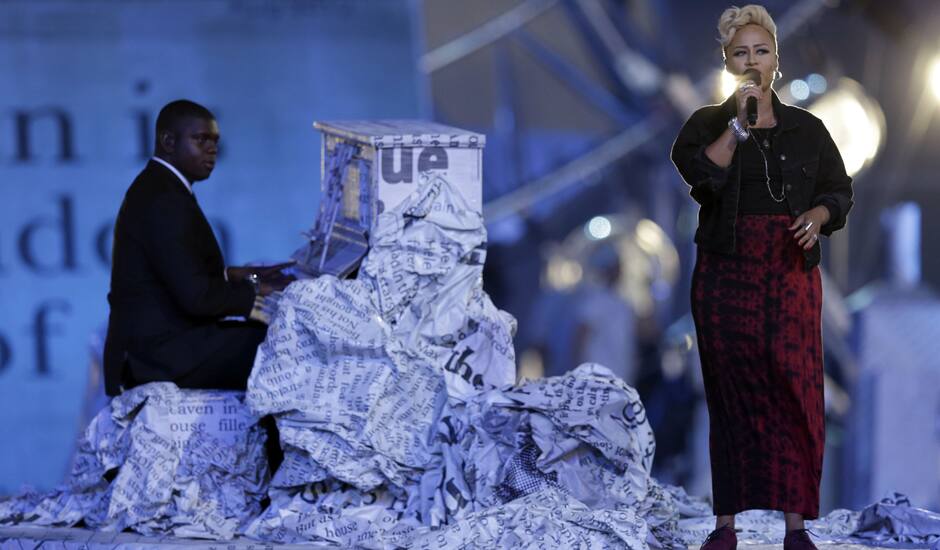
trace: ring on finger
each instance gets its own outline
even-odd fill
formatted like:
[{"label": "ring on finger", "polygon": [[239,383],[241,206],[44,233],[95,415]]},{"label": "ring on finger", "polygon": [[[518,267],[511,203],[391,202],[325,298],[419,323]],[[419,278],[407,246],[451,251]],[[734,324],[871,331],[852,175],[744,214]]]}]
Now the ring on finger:
[{"label": "ring on finger", "polygon": [[754,82],[750,80],[747,80],[740,84],[739,88],[742,92],[743,91],[756,86]]}]

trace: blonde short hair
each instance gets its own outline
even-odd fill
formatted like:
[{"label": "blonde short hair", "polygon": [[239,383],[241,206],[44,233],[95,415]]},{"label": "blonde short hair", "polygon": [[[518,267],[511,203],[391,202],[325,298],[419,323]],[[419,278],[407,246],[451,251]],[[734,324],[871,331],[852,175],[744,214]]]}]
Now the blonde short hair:
[{"label": "blonde short hair", "polygon": [[719,39],[723,55],[730,44],[736,32],[742,27],[749,24],[756,24],[768,31],[774,42],[774,49],[777,50],[777,28],[771,16],[763,6],[755,4],[751,4],[740,8],[733,6],[725,10],[721,15],[718,23]]}]

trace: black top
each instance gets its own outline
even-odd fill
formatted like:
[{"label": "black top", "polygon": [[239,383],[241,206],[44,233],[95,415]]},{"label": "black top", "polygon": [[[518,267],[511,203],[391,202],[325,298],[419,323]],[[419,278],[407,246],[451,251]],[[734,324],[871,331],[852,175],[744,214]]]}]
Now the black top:
[{"label": "black top", "polygon": [[[738,205],[738,214],[789,214],[779,161],[774,149],[775,133],[775,128],[751,128],[748,140],[738,145],[738,160],[741,164],[741,187]],[[777,199],[784,198],[778,202],[771,197],[771,191]],[[767,180],[768,175],[770,179],[769,190]]]},{"label": "black top", "polygon": [[[778,160],[790,215],[795,217],[816,206],[824,206],[830,212],[830,220],[820,228],[820,235],[827,236],[845,225],[847,215],[853,204],[852,180],[847,174],[839,151],[821,120],[805,110],[781,103],[776,94],[772,93],[772,103],[777,125],[773,148],[774,157]],[[726,131],[729,119],[737,114],[735,99],[732,94],[723,104],[711,105],[698,109],[682,127],[671,150],[671,157],[683,179],[690,187],[690,196],[701,205],[695,241],[700,248],[721,253],[732,253],[735,249],[735,222],[738,212],[741,183],[741,163],[735,162],[741,151],[736,151],[730,167],[719,167],[705,155],[705,149]],[[820,247],[818,241],[811,249],[804,251],[805,268],[810,269],[819,263]]]}]

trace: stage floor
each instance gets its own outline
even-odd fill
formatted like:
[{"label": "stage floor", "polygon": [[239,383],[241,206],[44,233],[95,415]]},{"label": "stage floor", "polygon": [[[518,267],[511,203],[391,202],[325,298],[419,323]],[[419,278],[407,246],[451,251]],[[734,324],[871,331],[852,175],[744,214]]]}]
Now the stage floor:
[{"label": "stage floor", "polygon": [[239,539],[228,541],[219,541],[165,537],[147,537],[133,533],[98,532],[77,528],[49,528],[34,526],[0,526],[0,550],[52,548],[59,550],[83,550],[152,549],[184,548],[191,550],[256,550],[279,549],[335,549],[335,546],[319,545],[313,543],[299,544],[276,544],[247,539]]},{"label": "stage floor", "polygon": [[[335,546],[310,543],[300,544],[282,544],[268,543],[247,539],[238,539],[230,541],[215,541],[166,537],[147,537],[132,533],[117,533],[97,532],[76,528],[47,528],[32,526],[8,526],[0,528],[0,550],[34,548],[53,548],[57,550],[96,550],[139,549],[144,550],[178,548],[182,547],[191,550],[240,550],[295,549],[335,549]],[[888,548],[855,544],[817,543],[819,550],[888,550]],[[750,544],[741,540],[738,547],[745,547],[749,550],[782,550],[782,544],[771,545],[765,544]],[[894,547],[890,549],[905,548],[924,548],[924,546],[911,545]],[[689,546],[689,550],[698,550],[699,546]]]}]

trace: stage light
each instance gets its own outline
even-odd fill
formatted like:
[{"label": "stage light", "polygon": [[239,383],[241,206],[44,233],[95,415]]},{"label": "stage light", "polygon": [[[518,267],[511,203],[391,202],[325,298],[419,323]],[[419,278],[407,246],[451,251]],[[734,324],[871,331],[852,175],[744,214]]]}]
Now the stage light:
[{"label": "stage light", "polygon": [[663,247],[667,239],[661,228],[654,222],[648,219],[642,219],[637,223],[636,232],[636,243],[642,250],[648,254],[657,254]]},{"label": "stage light", "polygon": [[807,82],[801,79],[796,79],[791,82],[789,88],[791,94],[795,100],[802,101],[807,99],[810,94],[810,87]]},{"label": "stage light", "polygon": [[937,100],[940,101],[940,55],[931,63],[928,74],[929,84],[934,95]]},{"label": "stage light", "polygon": [[592,218],[585,227],[586,235],[593,240],[601,240],[606,238],[611,235],[612,227],[610,220],[603,216],[597,216]]},{"label": "stage light", "polygon": [[726,70],[721,70],[718,79],[718,92],[722,100],[734,93],[737,88],[738,84],[737,78]]},{"label": "stage light", "polygon": [[806,79],[807,84],[810,92],[814,94],[821,94],[825,93],[828,87],[828,83],[825,77],[817,73],[814,73],[809,75]]},{"label": "stage light", "polygon": [[553,257],[549,262],[546,269],[547,284],[551,288],[561,291],[569,289],[575,286],[581,281],[583,274],[583,270],[580,264],[576,261],[562,257]]},{"label": "stage light", "polygon": [[877,102],[868,96],[861,85],[851,79],[843,78],[837,82],[836,86],[809,107],[810,112],[822,119],[841,153],[848,175],[854,176],[871,163],[882,147],[885,128],[885,120],[883,112]]}]

